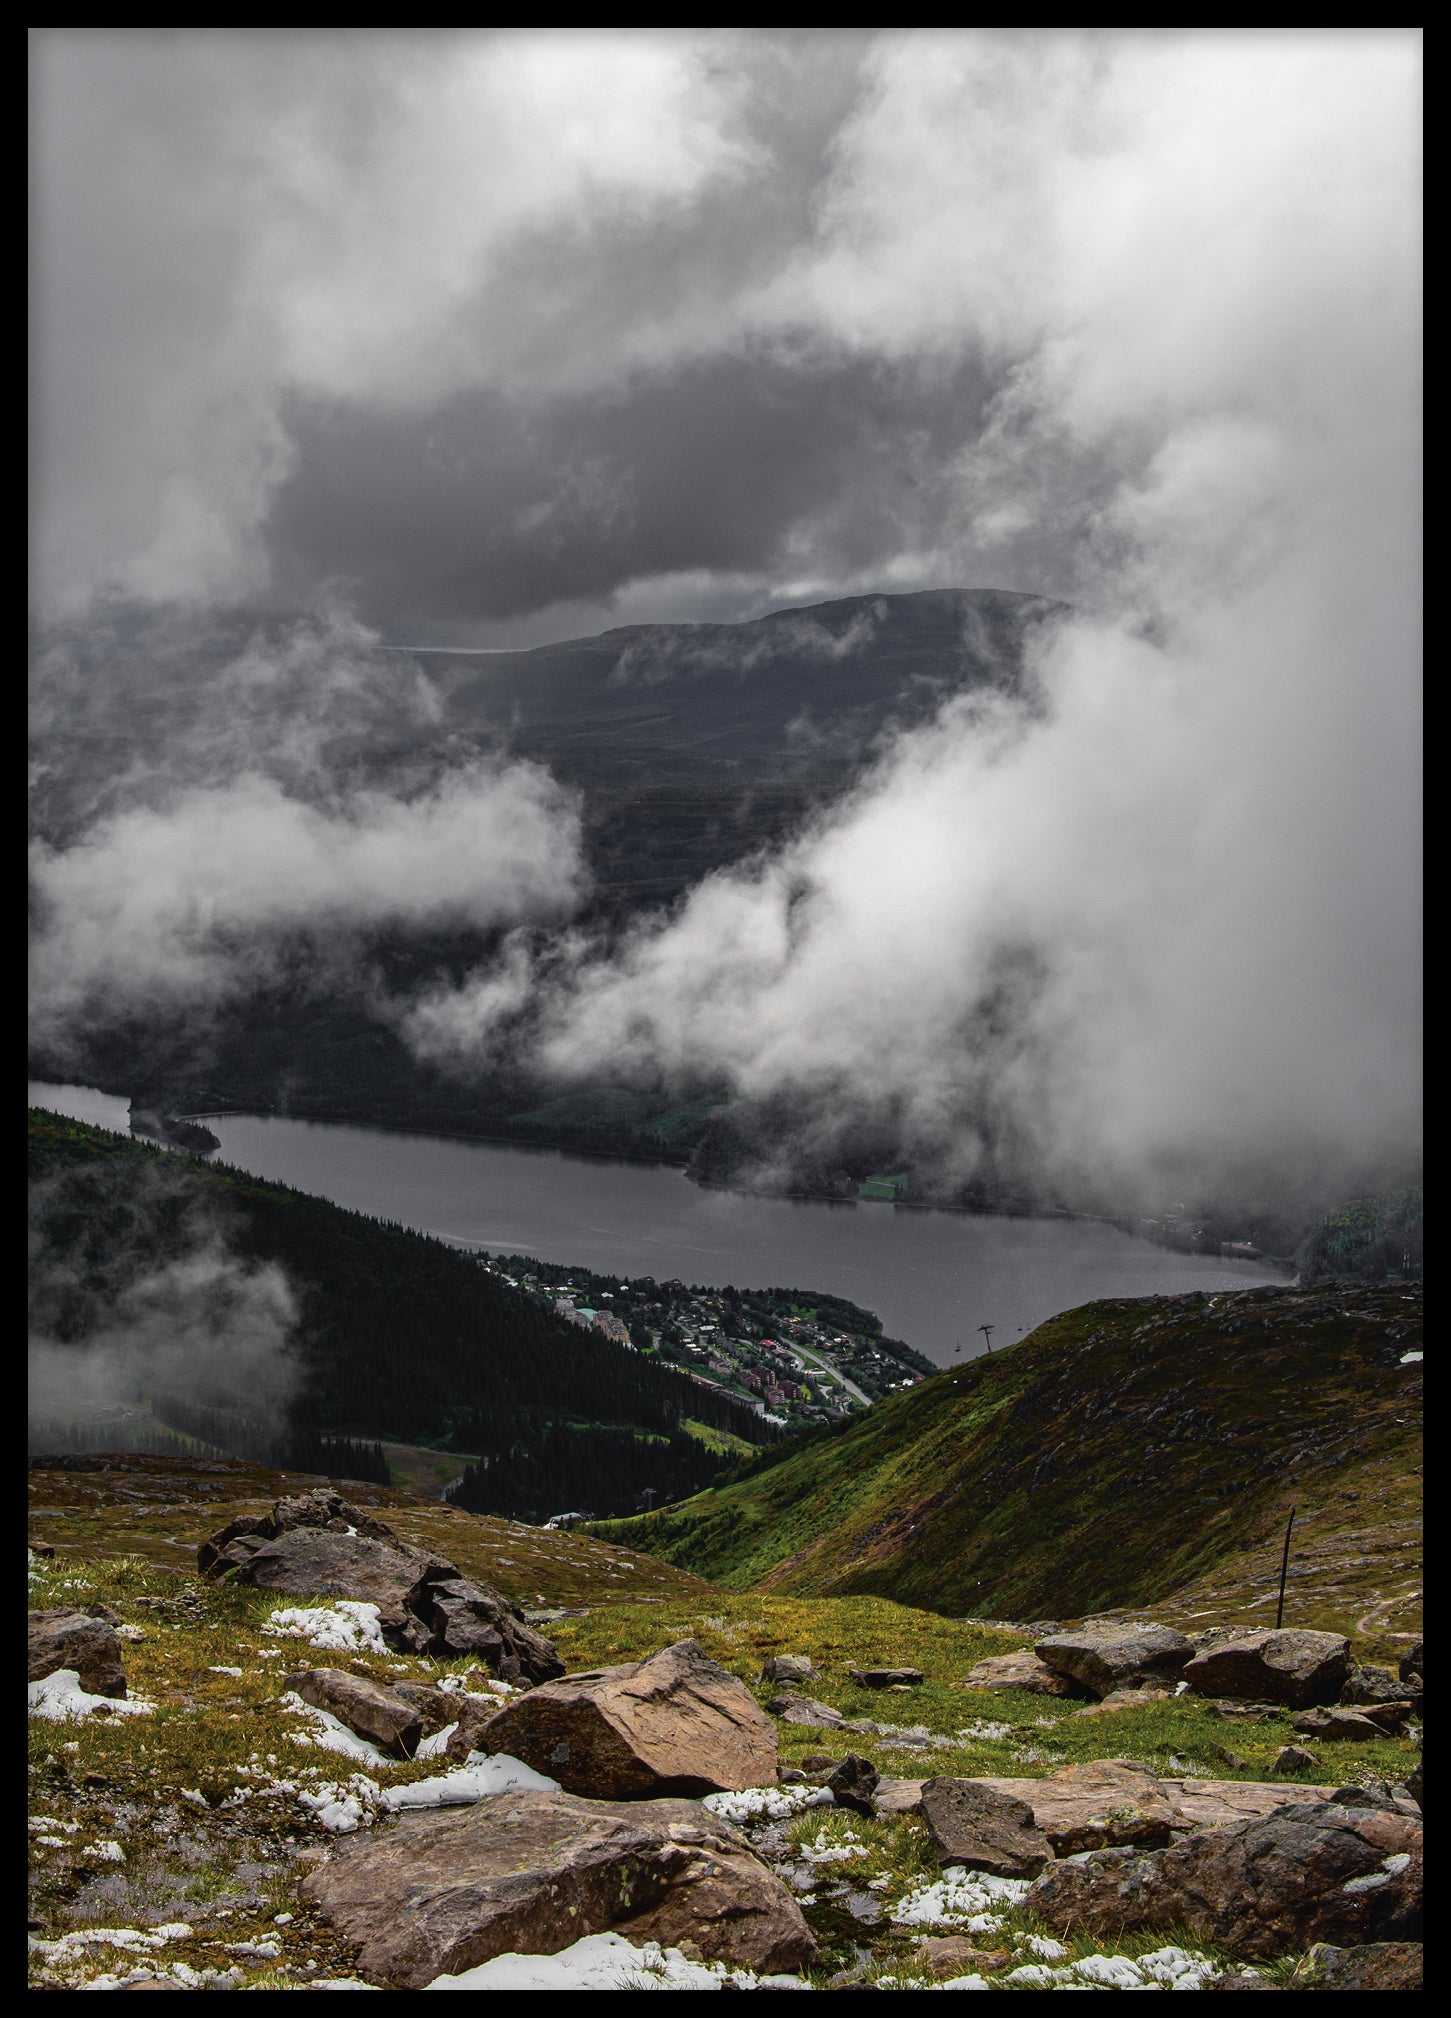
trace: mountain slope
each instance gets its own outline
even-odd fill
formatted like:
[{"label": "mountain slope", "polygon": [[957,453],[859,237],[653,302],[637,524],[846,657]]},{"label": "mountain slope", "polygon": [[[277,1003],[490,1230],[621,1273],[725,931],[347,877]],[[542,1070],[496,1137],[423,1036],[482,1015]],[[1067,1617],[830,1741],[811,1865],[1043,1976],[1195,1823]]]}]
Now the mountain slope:
[{"label": "mountain slope", "polygon": [[[1206,1578],[1253,1618],[1264,1618],[1265,1590],[1238,1583],[1233,1572],[1262,1569],[1292,1503],[1301,1507],[1299,1550],[1315,1544],[1315,1583],[1297,1575],[1290,1616],[1308,1625],[1310,1608],[1330,1619],[1382,1604],[1402,1542],[1419,1536],[1420,1362],[1401,1357],[1422,1344],[1420,1286],[1396,1285],[1104,1301],[1059,1315],[1009,1351],[939,1374],[828,1435],[770,1453],[750,1475],[675,1507],[597,1529],[729,1586],[827,1594],[870,1593],[950,1614],[1018,1618],[1079,1616],[1111,1607],[1147,1606]],[[1411,1622],[1415,1603],[1383,1605],[1384,1628]]]},{"label": "mountain slope", "polygon": [[[755,1443],[771,1433],[744,1404],[568,1322],[442,1243],[228,1167],[182,1157],[34,1109],[28,1123],[32,1218],[33,1331],[51,1344],[41,1359],[51,1397],[37,1410],[52,1420],[95,1385],[88,1346],[98,1344],[100,1362],[125,1369],[114,1386],[147,1391],[152,1417],[239,1457],[267,1457],[323,1430],[444,1445],[488,1459],[476,1508],[538,1520],[579,1505],[582,1479],[592,1507],[629,1508],[659,1471],[667,1438],[670,1474],[702,1485],[720,1469],[720,1455],[679,1428],[693,1418]],[[271,1399],[228,1362],[249,1351],[270,1383]],[[280,1342],[276,1355],[255,1357],[256,1328],[270,1317]],[[494,1460],[505,1485],[491,1494],[486,1478]],[[285,1277],[286,1301],[267,1285]]]}]

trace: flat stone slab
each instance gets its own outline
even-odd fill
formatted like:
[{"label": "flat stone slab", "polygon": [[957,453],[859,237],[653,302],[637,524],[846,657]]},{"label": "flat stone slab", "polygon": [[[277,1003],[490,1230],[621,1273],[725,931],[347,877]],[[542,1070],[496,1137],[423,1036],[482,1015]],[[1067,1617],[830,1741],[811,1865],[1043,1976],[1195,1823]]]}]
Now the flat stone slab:
[{"label": "flat stone slab", "polygon": [[[1297,1802],[1312,1805],[1327,1799],[1325,1787],[1191,1778],[1161,1779],[1123,1762],[1102,1761],[1065,1769],[1045,1778],[985,1778],[979,1783],[1028,1804],[1034,1819],[1060,1856],[1108,1842],[1113,1832],[1133,1841],[1163,1840],[1190,1830],[1264,1816]],[[874,1806],[880,1814],[918,1813],[925,1779],[882,1779],[874,1791]],[[1136,1830],[1122,1813],[1115,1832],[1108,1817],[1127,1808],[1143,1818]]]}]

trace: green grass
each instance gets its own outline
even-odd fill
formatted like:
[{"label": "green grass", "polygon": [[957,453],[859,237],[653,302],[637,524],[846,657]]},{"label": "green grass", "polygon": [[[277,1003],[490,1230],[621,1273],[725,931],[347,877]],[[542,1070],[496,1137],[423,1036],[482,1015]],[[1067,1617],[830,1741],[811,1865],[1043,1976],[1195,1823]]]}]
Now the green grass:
[{"label": "green grass", "polygon": [[1391,1640],[1418,1627],[1419,1582],[1412,1552],[1420,1522],[1420,1366],[1398,1363],[1421,1336],[1420,1291],[1400,1287],[1125,1300],[1092,1304],[1053,1319],[1011,1350],[942,1372],[854,1418],[837,1434],[787,1449],[744,1479],[643,1517],[593,1525],[591,1532],[648,1550],[729,1587],[882,1596],[949,1614],[1029,1619],[1150,1605],[1218,1578],[1205,1607],[1260,1623],[1288,1506],[1300,1508],[1288,1622],[1354,1631],[1372,1606]]},{"label": "green grass", "polygon": [[[190,1932],[146,1959],[155,1966],[237,1972],[238,1988],[285,1989],[355,1973],[355,1954],[313,1909],[300,1888],[314,1858],[332,1841],[296,1798],[298,1792],[359,1773],[396,1786],[440,1771],[434,1761],[365,1766],[297,1741],[310,1727],[281,1706],[282,1680],[293,1666],[336,1664],[385,1682],[455,1675],[477,1688],[483,1677],[470,1661],[321,1651],[265,1632],[276,1595],[178,1577],[139,1556],[116,1550],[56,1557],[32,1572],[31,1605],[106,1603],[145,1636],[124,1646],[131,1693],[154,1704],[151,1714],[65,1724],[29,1720],[32,1933],[46,1943],[75,1930],[185,1923]],[[862,1751],[890,1778],[945,1773],[1038,1778],[1075,1759],[1126,1756],[1163,1768],[1171,1752],[1214,1777],[1260,1777],[1283,1728],[1225,1726],[1195,1697],[1087,1719],[1049,1698],[965,1691],[961,1678],[976,1659],[1021,1643],[1009,1634],[881,1600],[695,1590],[647,1603],[600,1604],[549,1629],[571,1670],[638,1658],[690,1636],[752,1687],[768,1654],[807,1653],[821,1671],[810,1692],[847,1713],[926,1729],[950,1741],[929,1751],[902,1749],[891,1737],[778,1725],[783,1767],[818,1752]],[[906,1987],[927,1983],[917,1932],[891,1923],[891,1907],[939,1875],[922,1824],[911,1816],[868,1819],[816,1808],[785,1826],[787,1857],[817,1845],[860,1846],[865,1855],[817,1867],[823,1883],[801,1903],[823,1952],[808,1978],[821,1986],[869,1949],[863,1981],[889,1977]],[[1401,1780],[1417,1754],[1407,1741],[1321,1747],[1311,1779],[1328,1786],[1373,1776]],[[102,1974],[125,1975],[138,1957],[102,1943],[68,1958],[32,1957],[32,1988],[78,1988]],[[847,1676],[852,1665],[919,1666],[925,1683],[905,1694],[859,1690]],[[1070,1955],[1143,1952],[1172,1940],[1203,1950],[1191,1934],[1167,1929],[1117,1942],[1069,1942]],[[1025,1936],[1043,1931],[1027,1907],[1010,1907],[987,1945],[1022,1961]],[[881,1900],[883,1919],[868,1929],[830,1891],[843,1875]],[[1225,1733],[1251,1765],[1232,1776],[1212,1755]],[[1266,1971],[1290,1979],[1301,1958],[1285,1956]],[[278,1954],[234,1954],[235,1946],[277,1943]],[[106,1841],[122,1846],[120,1864],[95,1854]],[[116,1499],[110,1511],[115,1534],[127,1508]]]}]

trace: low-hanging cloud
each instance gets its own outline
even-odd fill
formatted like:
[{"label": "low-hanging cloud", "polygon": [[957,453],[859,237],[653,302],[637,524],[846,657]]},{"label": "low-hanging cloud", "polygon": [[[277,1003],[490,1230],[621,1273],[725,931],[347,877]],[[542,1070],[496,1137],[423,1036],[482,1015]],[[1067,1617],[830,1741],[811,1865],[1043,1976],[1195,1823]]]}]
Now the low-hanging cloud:
[{"label": "low-hanging cloud", "polygon": [[122,1000],[194,1007],[254,988],[265,977],[269,949],[298,933],[317,943],[392,928],[416,933],[440,926],[484,930],[528,916],[556,916],[570,909],[581,888],[577,819],[561,789],[539,767],[517,764],[460,768],[412,800],[362,789],[329,807],[290,797],[274,779],[250,772],[222,786],[184,790],[162,806],[130,809],[98,822],[77,844],[59,851],[37,843],[30,866],[42,923],[32,964],[35,1024],[53,1045],[66,1027]]},{"label": "low-hanging cloud", "polygon": [[[90,612],[104,589],[163,600],[304,599],[322,575],[351,577],[368,621],[511,644],[626,616],[731,614],[956,580],[1070,598],[1078,611],[1040,641],[1030,702],[958,701],[888,751],[850,799],[772,856],[708,878],[673,915],[639,922],[621,945],[516,938],[470,981],[383,1006],[427,1056],[482,1068],[512,1049],[546,1072],[724,1079],[744,1098],[800,1097],[826,1135],[844,1112],[886,1113],[907,1141],[963,1170],[986,1158],[1118,1185],[1146,1169],[1308,1148],[1330,1160],[1413,1143],[1418,1092],[1418,40],[1411,31],[908,31],[802,40],[786,32],[429,38],[52,40],[42,73],[43,433],[51,442],[39,548],[46,608]],[[568,911],[578,835],[540,777],[439,753],[433,778],[362,779],[329,749],[306,784],[277,750],[103,803],[39,854],[44,991],[68,1015],[83,989],[222,987],[259,933],[447,914],[501,927]],[[469,896],[467,870],[498,851],[505,901]],[[160,132],[156,150],[115,148],[115,126]]]},{"label": "low-hanging cloud", "polygon": [[[1017,360],[961,473],[960,511],[988,542],[1076,497],[1082,613],[1060,626],[1038,665],[1038,709],[960,701],[896,747],[854,798],[775,857],[708,880],[675,917],[644,925],[620,954],[572,961],[531,1027],[540,1060],[556,1071],[723,1072],[741,1095],[803,1094],[820,1114],[889,1110],[909,1140],[966,1168],[1004,1142],[1028,1171],[1090,1175],[1109,1188],[1146,1169],[1312,1150],[1326,1157],[1404,1150],[1417,1141],[1416,624],[1416,174],[1405,41],[1198,37],[1057,41],[1044,73],[1023,40],[913,34],[882,49],[874,94],[842,137],[826,242],[781,288],[856,342],[918,353],[972,336]],[[414,1024],[424,1044],[449,1027],[446,992]]]},{"label": "low-hanging cloud", "polygon": [[223,1208],[167,1168],[118,1163],[60,1172],[31,1189],[29,1373],[31,1420],[68,1426],[150,1399],[163,1422],[181,1410],[221,1411],[234,1432],[261,1442],[285,1436],[288,1411],[302,1384],[299,1295],[280,1266],[239,1253]]}]

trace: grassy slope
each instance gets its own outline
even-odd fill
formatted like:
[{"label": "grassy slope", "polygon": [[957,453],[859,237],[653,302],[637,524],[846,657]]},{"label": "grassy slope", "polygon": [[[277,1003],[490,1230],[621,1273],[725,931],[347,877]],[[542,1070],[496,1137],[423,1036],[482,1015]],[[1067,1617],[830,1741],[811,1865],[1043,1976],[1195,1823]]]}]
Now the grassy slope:
[{"label": "grassy slope", "polygon": [[[320,1486],[323,1480],[231,1460],[171,1458],[140,1454],[107,1456],[105,1470],[32,1469],[30,1473],[31,1538],[55,1545],[57,1569],[70,1560],[100,1559],[117,1552],[174,1573],[194,1570],[197,1543],[239,1514],[267,1512],[276,1496]],[[413,1492],[346,1479],[332,1483],[354,1504],[374,1509],[409,1542],[439,1550],[468,1574],[481,1578],[522,1604],[596,1604],[709,1595],[709,1587],[693,1574],[623,1547],[604,1545],[576,1532],[538,1529],[500,1518],[473,1515]]]},{"label": "grassy slope", "polygon": [[1175,1614],[1264,1619],[1279,1537],[1290,1504],[1301,1507],[1286,1620],[1364,1633],[1387,1652],[1419,1623],[1420,1364],[1400,1365],[1402,1352],[1421,1345],[1421,1290],[1395,1285],[1097,1302],[1052,1319],[1011,1351],[936,1376],[760,1473],[654,1514],[594,1528],[727,1585],[824,1595],[873,1594],[944,1613],[998,1618],[1078,1617],[1109,1608],[1174,1603]]}]

